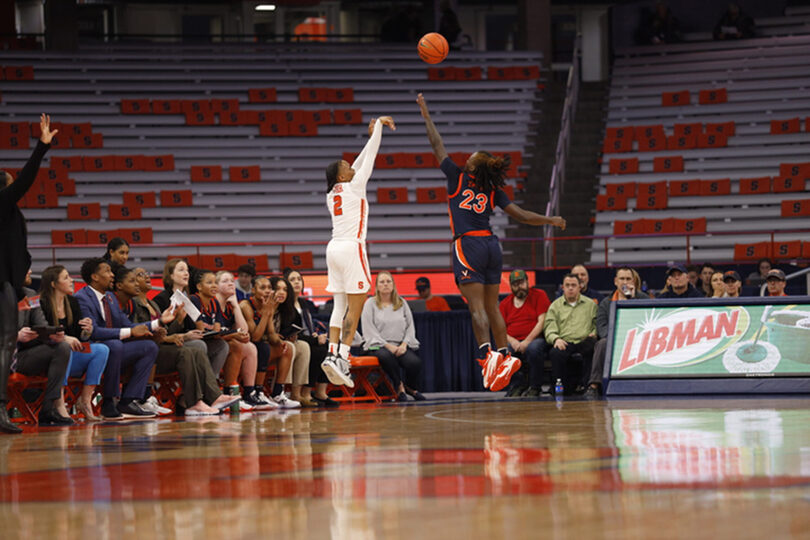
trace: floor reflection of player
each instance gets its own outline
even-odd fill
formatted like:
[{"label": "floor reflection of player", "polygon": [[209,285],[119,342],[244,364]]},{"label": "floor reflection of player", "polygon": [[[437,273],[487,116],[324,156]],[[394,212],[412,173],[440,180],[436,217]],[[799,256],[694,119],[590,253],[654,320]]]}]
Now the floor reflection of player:
[{"label": "floor reflection of player", "polygon": [[[552,225],[564,229],[567,222],[560,216],[548,217],[524,209],[511,201],[502,189],[510,161],[482,151],[472,153],[462,170],[450,160],[441,138],[431,118],[424,97],[419,93],[417,100],[426,125],[427,135],[435,156],[448,180],[448,205],[454,244],[454,270],[456,282],[461,293],[467,301],[472,317],[474,331],[479,348],[477,358],[483,367],[484,386],[494,391],[504,388],[513,374],[520,368],[520,361],[508,354],[506,326],[500,313],[498,299],[502,268],[502,254],[498,238],[492,233],[489,218],[496,205],[520,223],[537,226]],[[497,351],[490,348],[490,329],[494,337]]]}]

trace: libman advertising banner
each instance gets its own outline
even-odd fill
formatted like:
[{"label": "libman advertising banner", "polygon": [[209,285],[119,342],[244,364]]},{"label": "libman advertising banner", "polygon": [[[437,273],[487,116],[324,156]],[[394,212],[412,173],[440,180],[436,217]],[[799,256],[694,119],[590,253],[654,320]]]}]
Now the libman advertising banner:
[{"label": "libman advertising banner", "polygon": [[810,376],[810,304],[790,305],[789,304],[732,306],[712,305],[680,307],[627,307],[616,310],[614,339],[611,357],[611,378],[732,377]]}]

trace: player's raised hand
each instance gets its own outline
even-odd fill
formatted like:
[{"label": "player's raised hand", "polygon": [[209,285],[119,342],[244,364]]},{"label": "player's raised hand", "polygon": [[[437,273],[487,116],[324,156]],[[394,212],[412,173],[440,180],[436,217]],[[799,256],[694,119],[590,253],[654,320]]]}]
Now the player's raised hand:
[{"label": "player's raised hand", "polygon": [[566,226],[566,220],[563,218],[559,216],[554,216],[551,219],[552,221],[551,225],[557,227],[561,228],[561,230],[565,230]]},{"label": "player's raised hand", "polygon": [[422,93],[418,93],[416,101],[420,108],[421,113],[423,117],[428,117],[429,113],[426,102]]},{"label": "player's raised hand", "polygon": [[53,138],[58,132],[58,130],[50,131],[50,116],[43,113],[40,118],[40,123],[41,135],[40,140],[45,144],[50,144]]},{"label": "player's raised hand", "polygon": [[382,124],[388,127],[393,131],[396,131],[396,127],[393,118],[390,116],[383,116],[379,118],[379,119]]}]

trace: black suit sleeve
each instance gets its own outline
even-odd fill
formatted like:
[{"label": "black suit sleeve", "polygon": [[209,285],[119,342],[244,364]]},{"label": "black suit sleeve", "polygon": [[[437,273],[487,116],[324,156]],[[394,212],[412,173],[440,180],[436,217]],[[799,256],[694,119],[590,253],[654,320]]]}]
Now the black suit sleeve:
[{"label": "black suit sleeve", "polygon": [[[12,184],[4,188],[0,189],[0,204],[5,205],[16,204],[19,200],[23,198],[34,182],[38,173],[42,159],[50,146],[39,141],[37,145],[28,161]],[[3,177],[2,181],[4,184],[5,180]]]}]

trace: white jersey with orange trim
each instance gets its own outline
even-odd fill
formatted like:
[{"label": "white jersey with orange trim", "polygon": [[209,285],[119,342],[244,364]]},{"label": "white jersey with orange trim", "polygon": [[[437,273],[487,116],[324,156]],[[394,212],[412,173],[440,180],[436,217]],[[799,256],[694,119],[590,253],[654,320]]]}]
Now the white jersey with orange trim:
[{"label": "white jersey with orange trim", "polygon": [[372,134],[362,151],[351,165],[355,172],[353,179],[349,182],[337,183],[327,195],[327,204],[332,220],[332,239],[339,240],[352,240],[360,242],[365,242],[367,234],[368,206],[366,187],[372,172],[381,141],[382,129],[382,123],[378,119],[374,125]]}]

